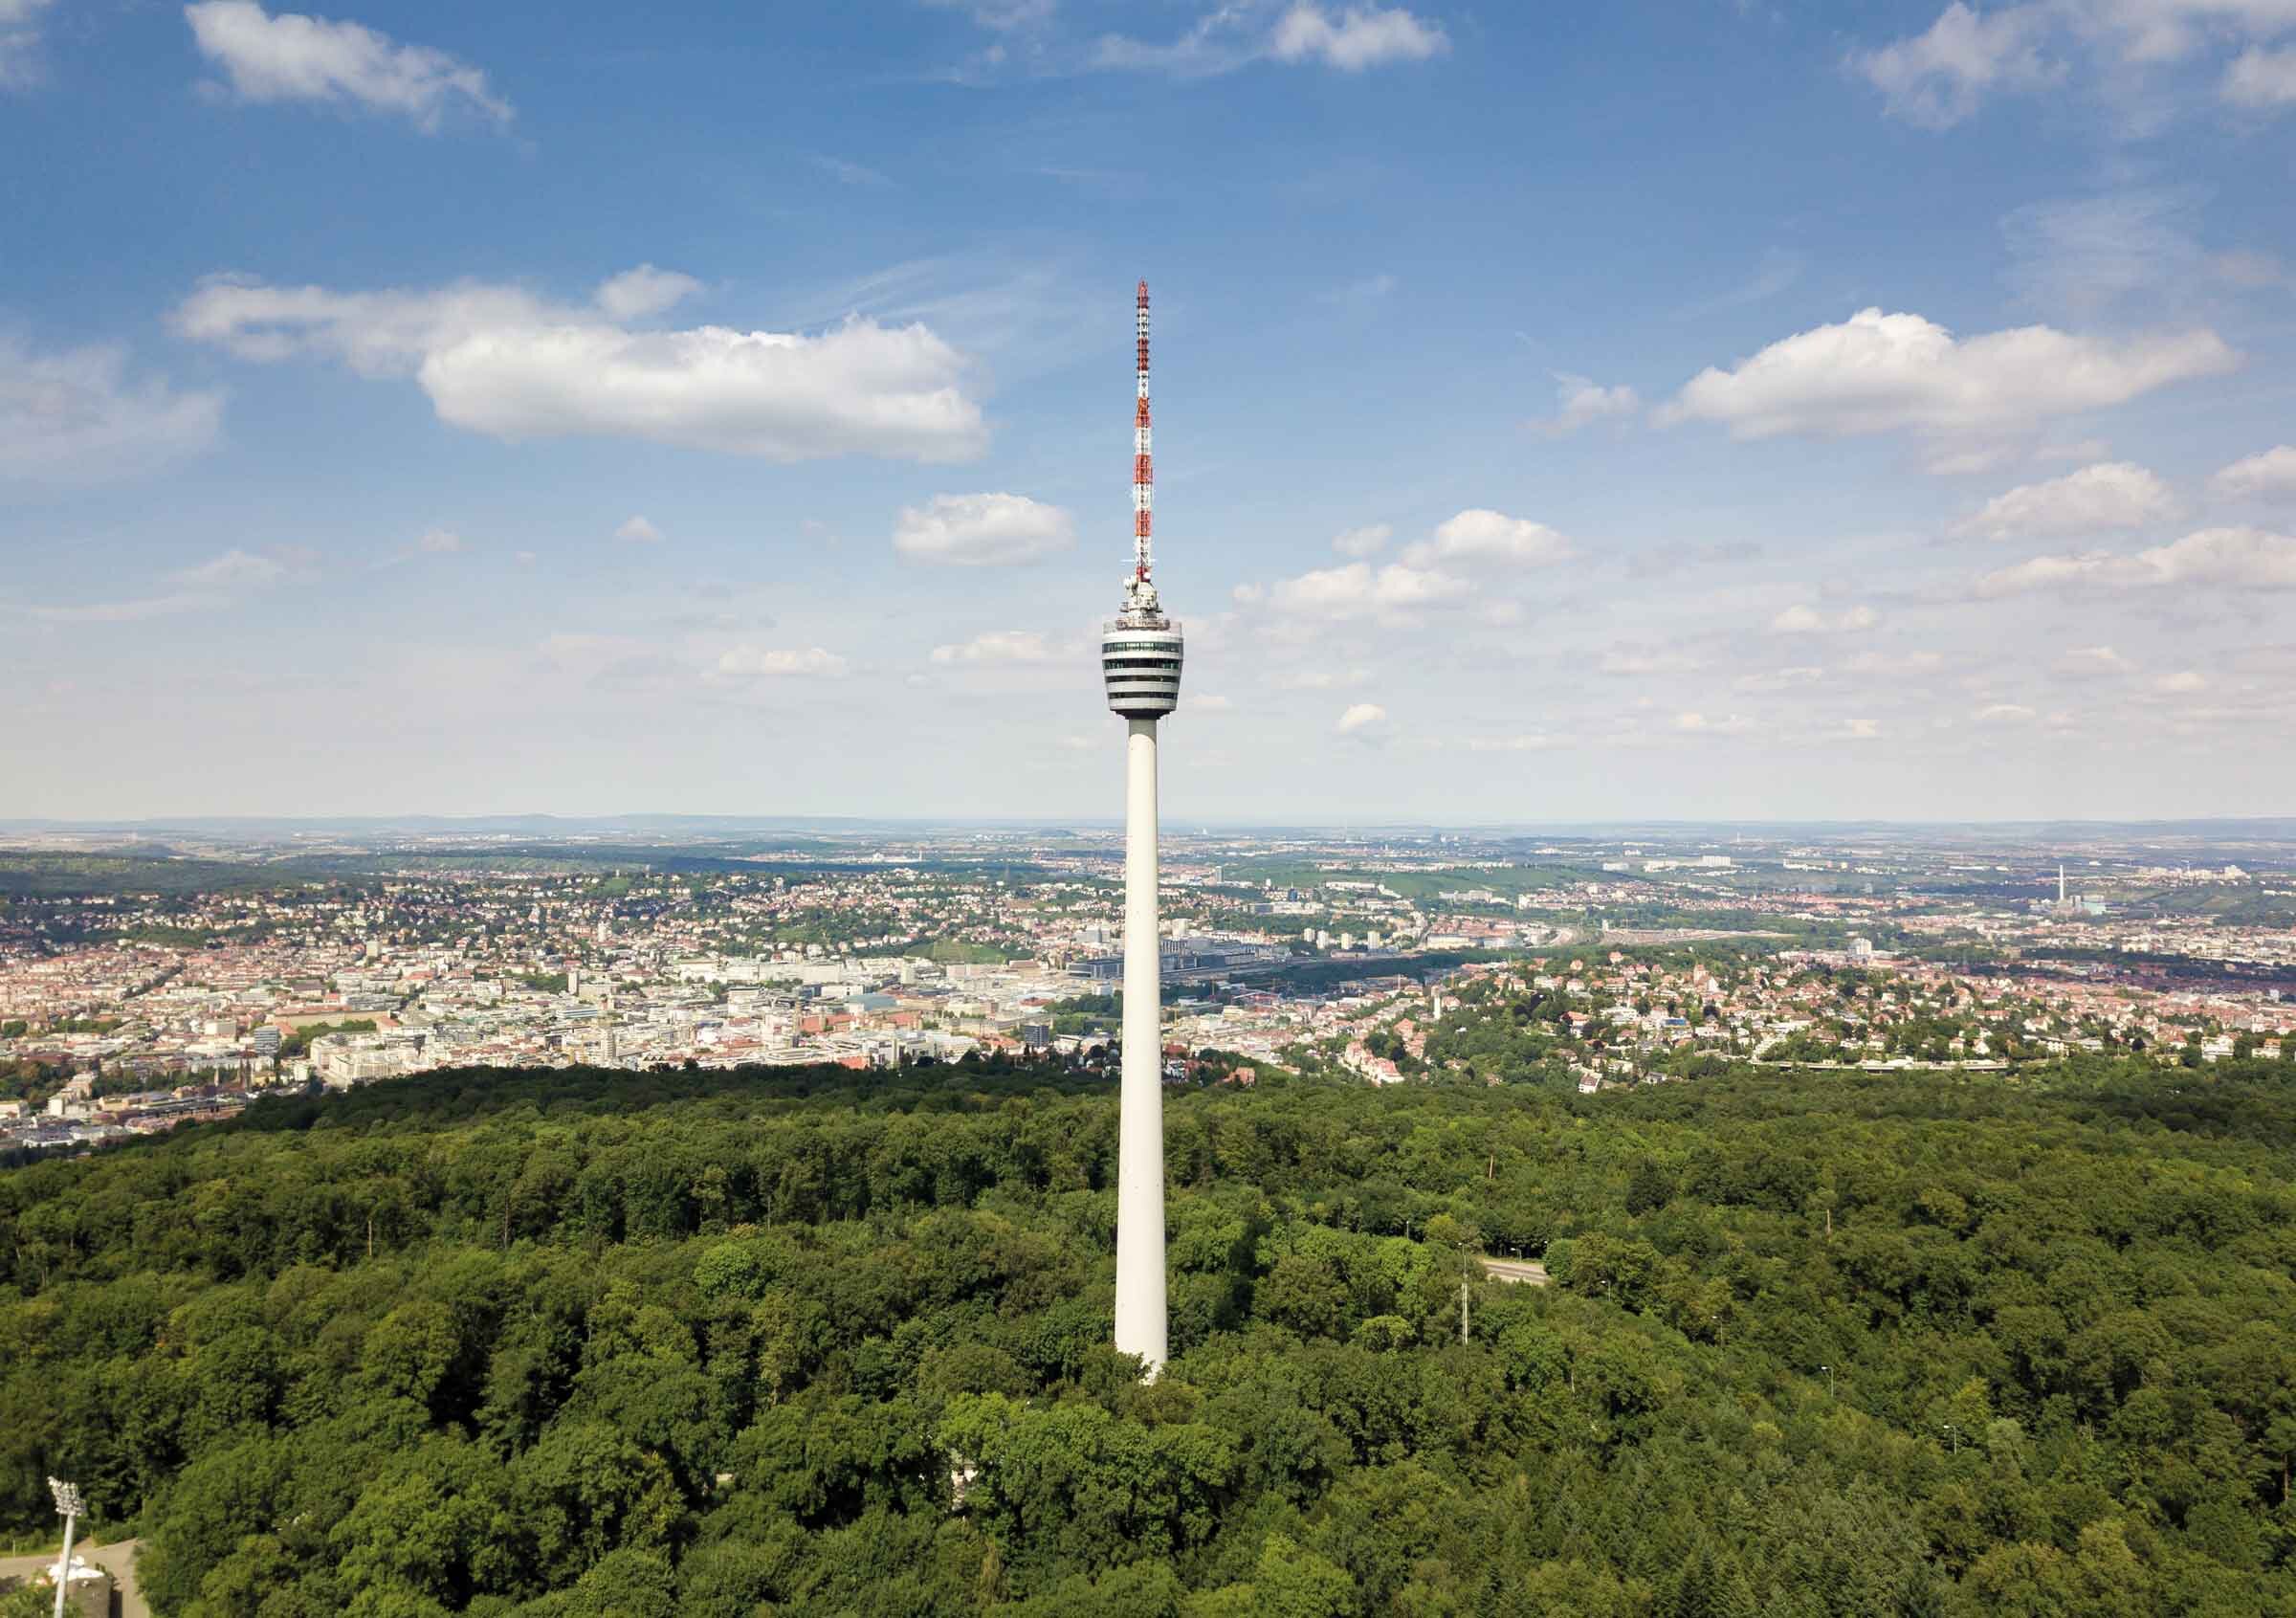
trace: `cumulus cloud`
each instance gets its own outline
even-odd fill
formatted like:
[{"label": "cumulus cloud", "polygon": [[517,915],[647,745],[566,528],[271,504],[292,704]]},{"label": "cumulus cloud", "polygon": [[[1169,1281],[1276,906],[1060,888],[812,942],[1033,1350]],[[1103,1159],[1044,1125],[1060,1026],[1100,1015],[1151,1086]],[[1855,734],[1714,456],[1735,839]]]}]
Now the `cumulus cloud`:
[{"label": "cumulus cloud", "polygon": [[2125,91],[2146,69],[2184,61],[2206,49],[2246,47],[2219,81],[2219,96],[2235,104],[2270,108],[2296,102],[2296,51],[2267,51],[2261,46],[2296,29],[2296,11],[2284,0],[2028,0],[1983,12],[1953,0],[1927,32],[1880,48],[1851,54],[1848,66],[1884,92],[1890,113],[1932,127],[1947,127],[1970,116],[1988,94],[2039,90],[2064,83],[2078,60],[2099,83]]},{"label": "cumulus cloud", "polygon": [[1870,606],[1857,605],[1836,614],[1825,614],[1805,604],[1796,604],[1785,609],[1773,617],[1770,626],[1773,631],[1783,633],[1815,634],[1858,632],[1874,628],[1879,622],[1879,615]]},{"label": "cumulus cloud", "polygon": [[1576,554],[1564,536],[1542,524],[1486,509],[1468,509],[1438,525],[1430,540],[1415,543],[1402,552],[1402,561],[1412,567],[1450,565],[1468,568],[1490,565],[1539,566],[1566,561]]},{"label": "cumulus cloud", "polygon": [[1850,66],[1882,92],[1892,114],[1930,127],[1945,128],[1972,115],[1983,94],[1993,89],[2031,88],[2053,83],[2063,76],[2063,65],[2044,58],[2040,42],[2046,30],[2046,16],[2039,6],[2020,6],[1983,14],[1954,0],[1926,32],[1874,50],[1852,53]]},{"label": "cumulus cloud", "polygon": [[1383,707],[1374,703],[1364,702],[1351,705],[1340,716],[1336,729],[1341,734],[1357,734],[1385,723],[1387,715]]},{"label": "cumulus cloud", "polygon": [[40,77],[39,51],[39,16],[52,0],[0,0],[0,89],[23,87],[36,82]]},{"label": "cumulus cloud", "polygon": [[1057,647],[1039,632],[1024,630],[986,631],[961,643],[937,646],[929,655],[935,664],[982,666],[1038,665],[1068,660],[1074,654],[1068,649]]},{"label": "cumulus cloud", "polygon": [[401,43],[358,24],[287,12],[269,14],[256,0],[201,0],[184,9],[199,52],[224,72],[232,94],[249,102],[302,101],[354,103],[375,111],[404,115],[424,132],[436,132],[451,108],[471,111],[502,124],[511,121],[512,107],[490,91],[484,72],[438,50]]},{"label": "cumulus cloud", "polygon": [[2046,417],[2117,405],[2168,384],[2226,371],[2240,360],[2216,333],[2202,329],[2111,342],[2036,325],[1961,339],[1918,314],[1888,314],[1872,306],[1841,322],[1783,338],[1730,370],[1711,366],[1688,383],[1657,417],[1663,425],[1701,419],[1721,424],[1741,440],[1794,434],[1831,437],[1902,431],[1946,433],[2030,426]]},{"label": "cumulus cloud", "polygon": [[2284,445],[2251,455],[2222,468],[2212,479],[2213,488],[2221,496],[2240,499],[2296,499],[2296,446]]},{"label": "cumulus cloud", "polygon": [[1972,588],[1976,598],[1991,599],[2045,590],[2183,587],[2275,590],[2296,588],[2296,539],[2250,527],[2221,527],[2197,531],[2170,543],[2127,555],[2103,551],[2041,556],[1981,576]]},{"label": "cumulus cloud", "polygon": [[145,473],[210,448],[219,436],[224,397],[219,392],[177,389],[161,378],[129,379],[124,350],[103,344],[35,354],[13,337],[0,332],[0,478],[58,482],[88,482]]},{"label": "cumulus cloud", "polygon": [[939,565],[973,566],[1020,565],[1038,561],[1070,547],[1074,543],[1074,522],[1065,509],[1008,493],[985,493],[969,495],[938,495],[924,507],[903,507],[893,533],[895,550],[914,560]]},{"label": "cumulus cloud", "polygon": [[1271,54],[1279,60],[1292,62],[1313,59],[1348,73],[1392,62],[1425,60],[1448,49],[1448,38],[1441,26],[1401,8],[1349,7],[1335,15],[1322,6],[1300,0],[1279,19],[1270,41]]},{"label": "cumulus cloud", "polygon": [[205,282],[173,315],[179,332],[258,363],[310,355],[337,360],[365,378],[413,378],[448,424],[505,439],[594,436],[635,438],[788,462],[853,453],[937,462],[965,458],[984,447],[981,407],[963,392],[964,358],[920,322],[894,328],[858,318],[813,335],[703,327],[668,331],[629,330],[610,310],[661,310],[688,278],[647,267],[608,279],[586,307],[553,304],[519,288],[468,281],[437,290],[350,293],[219,277]]},{"label": "cumulus cloud", "polygon": [[1162,71],[1189,78],[1230,72],[1263,59],[1291,64],[1316,63],[1350,74],[1399,62],[1424,61],[1446,52],[1450,42],[1441,25],[1399,7],[1353,5],[1335,10],[1313,0],[1296,0],[1268,28],[1263,9],[1249,4],[1224,4],[1213,9],[1172,42],[1158,44],[1114,34],[1100,38],[1093,59],[1102,68]]},{"label": "cumulus cloud", "polygon": [[415,543],[415,549],[424,554],[454,554],[464,550],[464,541],[454,532],[441,528],[433,528],[422,534]]},{"label": "cumulus cloud", "polygon": [[2154,680],[2155,688],[2164,693],[2175,695],[2188,695],[2207,689],[2210,682],[2197,671],[2187,669],[2167,674]]},{"label": "cumulus cloud", "polygon": [[710,672],[716,679],[726,682],[783,677],[828,678],[843,677],[851,667],[846,658],[818,646],[793,649],[766,648],[745,644],[724,650]]},{"label": "cumulus cloud", "polygon": [[1641,408],[1641,399],[1633,388],[1622,385],[1602,387],[1582,376],[1556,372],[1557,409],[1554,416],[1535,419],[1527,424],[1533,431],[1548,436],[1566,435],[1601,419],[1630,415]]},{"label": "cumulus cloud", "polygon": [[629,542],[642,543],[661,543],[665,538],[663,532],[644,515],[634,515],[614,530],[616,538]]},{"label": "cumulus cloud", "polygon": [[2110,462],[2087,467],[2057,479],[2019,486],[1990,500],[1977,513],[1954,525],[1954,533],[1995,540],[2146,527],[2173,516],[2176,505],[2168,484],[2149,470],[2130,462]]},{"label": "cumulus cloud", "polygon": [[641,321],[665,312],[701,288],[699,280],[681,273],[661,270],[649,262],[608,277],[594,293],[594,304],[609,319],[623,323]]},{"label": "cumulus cloud", "polygon": [[2038,720],[2039,714],[2034,708],[2020,704],[2002,702],[1983,706],[1971,715],[1975,723],[1991,726],[2007,726],[2030,724]]},{"label": "cumulus cloud", "polygon": [[2251,46],[2228,67],[2221,88],[2223,98],[2234,104],[2253,109],[2277,109],[2296,104],[2296,48],[2270,51]]},{"label": "cumulus cloud", "polygon": [[1362,558],[1375,554],[1384,547],[1392,536],[1392,526],[1385,523],[1376,523],[1347,530],[1333,538],[1332,546],[1336,553],[1349,558]]},{"label": "cumulus cloud", "polygon": [[1263,600],[1282,615],[1334,621],[1369,617],[1393,618],[1461,603],[1470,592],[1466,579],[1399,562],[1375,569],[1368,563],[1358,562],[1332,568],[1313,570],[1247,596],[1240,587],[1237,599],[1251,605]]}]

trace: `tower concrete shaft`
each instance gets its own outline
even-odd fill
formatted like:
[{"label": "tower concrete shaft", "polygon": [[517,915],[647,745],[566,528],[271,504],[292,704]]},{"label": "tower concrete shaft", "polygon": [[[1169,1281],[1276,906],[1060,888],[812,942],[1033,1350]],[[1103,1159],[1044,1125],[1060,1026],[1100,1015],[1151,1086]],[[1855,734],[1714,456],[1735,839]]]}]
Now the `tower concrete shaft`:
[{"label": "tower concrete shaft", "polygon": [[1136,717],[1128,720],[1126,753],[1126,886],[1115,1345],[1119,1352],[1139,1356],[1152,1377],[1166,1360],[1168,1344],[1164,1200],[1165,1170],[1161,1120],[1160,947],[1159,918],[1158,720]]}]

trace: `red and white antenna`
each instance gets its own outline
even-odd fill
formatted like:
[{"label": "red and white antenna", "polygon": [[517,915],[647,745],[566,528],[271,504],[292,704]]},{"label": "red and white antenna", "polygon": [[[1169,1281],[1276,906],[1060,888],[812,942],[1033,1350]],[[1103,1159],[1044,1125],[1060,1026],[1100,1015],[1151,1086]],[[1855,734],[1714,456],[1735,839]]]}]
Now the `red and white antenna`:
[{"label": "red and white antenna", "polygon": [[1138,282],[1137,299],[1137,390],[1134,491],[1136,513],[1136,582],[1144,586],[1151,580],[1153,483],[1149,386],[1149,293],[1145,279]]}]

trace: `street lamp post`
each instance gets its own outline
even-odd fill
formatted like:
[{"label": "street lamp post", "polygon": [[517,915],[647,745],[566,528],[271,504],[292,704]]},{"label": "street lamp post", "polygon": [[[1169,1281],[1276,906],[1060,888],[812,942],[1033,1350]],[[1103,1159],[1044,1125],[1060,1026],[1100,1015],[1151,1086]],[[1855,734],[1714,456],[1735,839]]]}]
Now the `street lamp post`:
[{"label": "street lamp post", "polygon": [[65,1520],[62,1550],[56,1571],[55,1585],[55,1618],[64,1618],[70,1576],[73,1540],[77,1518],[83,1511],[83,1501],[78,1486],[51,1476],[48,1480],[57,1512]]},{"label": "street lamp post", "polygon": [[1824,1364],[1820,1367],[1828,1375],[1829,1400],[1834,1397],[1836,1377],[1834,1368],[1829,1364]]}]

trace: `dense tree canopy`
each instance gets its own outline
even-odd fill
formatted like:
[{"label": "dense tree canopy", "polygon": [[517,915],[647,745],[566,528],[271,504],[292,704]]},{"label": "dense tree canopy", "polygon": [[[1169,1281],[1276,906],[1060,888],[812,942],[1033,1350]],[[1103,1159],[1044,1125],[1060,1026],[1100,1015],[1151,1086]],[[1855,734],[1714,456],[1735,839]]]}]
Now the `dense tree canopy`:
[{"label": "dense tree canopy", "polygon": [[[1167,1109],[1173,1363],[1150,1385],[1110,1350],[1115,1100],[1030,1069],[963,1066],[863,1081],[849,1074],[438,1074],[318,1102],[278,1103],[153,1144],[0,1174],[0,1531],[52,1524],[44,1475],[76,1475],[101,1518],[144,1532],[145,1585],[164,1618],[996,1613],[1005,1618],[1394,1614],[2296,1614],[2288,1476],[2296,1437],[2296,1096],[2284,1066],[2224,1064],[2202,1074],[2090,1065],[2017,1088],[1990,1079],[1746,1072],[1587,1098],[1534,1088],[1284,1086],[1173,1095]],[[1547,1258],[1552,1288],[1473,1283],[1460,1341],[1461,1279],[1476,1247]]]}]

